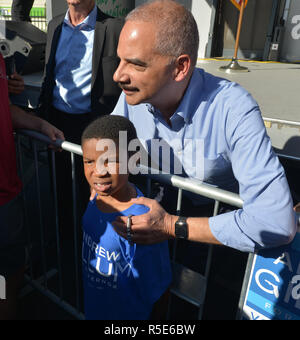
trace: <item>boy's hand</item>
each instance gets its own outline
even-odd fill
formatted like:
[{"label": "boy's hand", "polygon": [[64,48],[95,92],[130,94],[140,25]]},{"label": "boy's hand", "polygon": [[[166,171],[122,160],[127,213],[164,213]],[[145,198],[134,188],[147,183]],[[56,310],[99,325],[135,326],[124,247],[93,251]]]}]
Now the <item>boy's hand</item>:
[{"label": "boy's hand", "polygon": [[96,191],[93,189],[91,189],[90,201],[92,201],[95,197],[96,195]]},{"label": "boy's hand", "polygon": [[294,208],[295,212],[300,213],[300,201]]},{"label": "boy's hand", "polygon": [[23,78],[17,73],[15,72],[9,77],[8,82],[8,90],[10,94],[14,94],[17,95],[23,92],[25,88],[24,82]]}]

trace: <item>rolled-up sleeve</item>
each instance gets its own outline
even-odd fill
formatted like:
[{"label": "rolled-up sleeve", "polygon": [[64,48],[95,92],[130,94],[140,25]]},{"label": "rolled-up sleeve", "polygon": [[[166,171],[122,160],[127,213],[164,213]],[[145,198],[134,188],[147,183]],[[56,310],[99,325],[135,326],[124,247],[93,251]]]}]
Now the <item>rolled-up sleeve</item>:
[{"label": "rolled-up sleeve", "polygon": [[284,170],[273,150],[270,139],[267,134],[259,108],[250,95],[245,91],[239,93],[239,104],[228,105],[228,109],[225,134],[234,175],[239,184],[239,193],[244,203],[241,209],[209,218],[209,224],[213,235],[223,244],[245,252],[253,252],[262,248],[275,247],[286,244],[292,241],[297,230],[296,215],[293,210],[293,203]]}]

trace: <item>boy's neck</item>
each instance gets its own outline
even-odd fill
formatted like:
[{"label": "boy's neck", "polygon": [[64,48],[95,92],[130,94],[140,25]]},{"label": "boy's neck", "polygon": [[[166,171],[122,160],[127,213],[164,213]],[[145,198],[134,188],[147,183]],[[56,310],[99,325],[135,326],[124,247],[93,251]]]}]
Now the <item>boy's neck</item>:
[{"label": "boy's neck", "polygon": [[129,208],[132,204],[131,202],[130,202],[132,198],[136,198],[137,194],[135,187],[130,182],[129,184],[129,181],[127,186],[123,188],[124,190],[115,197],[113,196],[99,196],[98,194],[96,201],[98,209],[102,212],[107,213],[113,213],[123,211]]}]

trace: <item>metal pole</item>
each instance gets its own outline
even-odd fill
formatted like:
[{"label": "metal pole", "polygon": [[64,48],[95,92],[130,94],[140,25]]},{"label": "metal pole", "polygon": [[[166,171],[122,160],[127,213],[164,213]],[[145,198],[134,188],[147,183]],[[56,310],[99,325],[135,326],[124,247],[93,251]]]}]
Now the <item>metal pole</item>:
[{"label": "metal pole", "polygon": [[37,195],[37,201],[39,213],[40,231],[41,248],[42,262],[44,281],[45,286],[47,289],[47,274],[46,276],[47,268],[46,259],[45,248],[45,244],[44,227],[42,210],[41,199],[41,190],[39,180],[39,170],[38,159],[37,154],[36,141],[33,141],[34,160],[35,164],[35,172]]},{"label": "metal pole", "polygon": [[58,210],[57,189],[56,183],[56,179],[55,158],[55,152],[51,149],[52,165],[53,186],[53,196],[54,204],[55,218],[56,234],[56,238],[57,258],[58,271],[59,287],[59,291],[60,297],[62,300],[63,296],[63,291],[62,276],[62,272],[61,257],[62,259],[60,248],[60,236],[59,229]]},{"label": "metal pole", "polygon": [[77,233],[78,227],[77,210],[77,206],[76,201],[77,203],[76,173],[75,161],[75,157],[74,153],[71,153],[72,176],[72,190],[73,212],[74,234],[74,245],[75,267],[75,272],[76,300],[76,306],[78,311],[80,307],[79,296],[79,272],[78,267],[79,269],[78,262],[78,242]]},{"label": "metal pole", "polygon": [[[179,217],[181,213],[182,197],[182,193],[183,193],[182,189],[179,188],[178,191],[177,202],[176,213]],[[178,240],[176,238],[173,242],[172,258],[172,262],[175,263],[176,257],[176,253]],[[170,293],[168,304],[167,316],[167,320],[170,320],[171,310],[172,299],[172,295]]]},{"label": "metal pole", "polygon": [[253,262],[255,255],[254,253],[249,253],[248,258],[246,269],[245,271],[243,283],[240,296],[238,309],[236,317],[236,320],[241,320],[243,316],[243,306],[245,301],[247,289],[248,288],[249,280],[252,268]]},{"label": "metal pole", "polygon": [[[28,222],[28,216],[26,206],[26,199],[25,188],[23,188],[22,193],[22,202],[24,217],[24,223],[26,230],[28,247],[27,245],[27,247],[29,267],[31,279],[33,279],[33,273],[32,252],[32,242],[30,226]],[[23,184],[25,183],[24,178],[24,170],[22,158],[21,145],[21,136],[17,134],[17,146],[19,163],[20,175],[21,180]]]},{"label": "metal pole", "polygon": [[239,44],[241,30],[243,17],[245,5],[245,0],[242,0],[242,2],[240,12],[238,24],[237,34],[236,36],[235,49],[233,59],[237,59],[237,56]]},{"label": "metal pole", "polygon": [[249,72],[249,68],[243,67],[238,64],[237,57],[239,43],[241,30],[243,17],[245,6],[245,0],[242,0],[238,24],[238,26],[236,38],[234,55],[230,64],[229,65],[220,67],[219,70],[227,73],[244,72]]}]

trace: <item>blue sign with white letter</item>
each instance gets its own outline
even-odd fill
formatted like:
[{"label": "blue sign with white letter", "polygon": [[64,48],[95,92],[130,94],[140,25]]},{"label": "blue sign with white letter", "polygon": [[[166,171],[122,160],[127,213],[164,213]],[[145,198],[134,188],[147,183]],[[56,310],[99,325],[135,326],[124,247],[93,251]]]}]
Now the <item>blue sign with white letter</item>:
[{"label": "blue sign with white letter", "polygon": [[245,301],[243,308],[243,318],[254,320],[300,320],[300,232],[298,232],[295,237],[292,243],[286,246],[262,251],[257,254],[254,258]]}]

